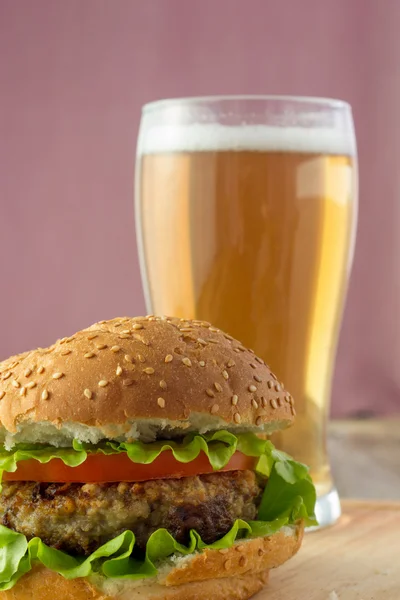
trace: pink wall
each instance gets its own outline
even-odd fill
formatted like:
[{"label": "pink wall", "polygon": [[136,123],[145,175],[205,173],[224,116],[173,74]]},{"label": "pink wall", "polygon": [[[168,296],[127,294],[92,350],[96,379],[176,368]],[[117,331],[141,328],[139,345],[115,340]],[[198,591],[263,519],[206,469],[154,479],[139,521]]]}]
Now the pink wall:
[{"label": "pink wall", "polygon": [[361,186],[359,234],[355,265],[340,347],[334,391],[334,414],[348,414],[356,410],[400,411],[400,317],[400,217],[399,213],[400,87],[400,1],[377,2],[362,0],[169,0],[0,0],[0,250],[2,279],[0,299],[0,358],[37,345],[45,345],[98,319],[144,312],[135,243],[132,192],[135,144],[141,105],[148,100],[170,96],[228,93],[280,93],[342,97],[353,104],[360,151]]}]

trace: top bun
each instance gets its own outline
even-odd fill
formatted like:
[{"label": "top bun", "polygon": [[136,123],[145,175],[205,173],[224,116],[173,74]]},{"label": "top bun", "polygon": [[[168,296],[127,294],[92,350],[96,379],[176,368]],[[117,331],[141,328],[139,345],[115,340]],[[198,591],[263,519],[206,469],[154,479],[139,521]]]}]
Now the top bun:
[{"label": "top bun", "polygon": [[47,349],[39,349],[12,357],[0,364],[0,439],[8,448],[19,442],[51,443],[57,446],[69,445],[73,439],[95,443],[102,439],[130,440],[137,439],[148,441],[158,438],[172,438],[191,431],[207,432],[223,428],[235,431],[257,431],[267,433],[290,426],[295,416],[293,400],[264,362],[230,336],[203,321],[150,316],[102,321],[68,338],[63,338]]}]

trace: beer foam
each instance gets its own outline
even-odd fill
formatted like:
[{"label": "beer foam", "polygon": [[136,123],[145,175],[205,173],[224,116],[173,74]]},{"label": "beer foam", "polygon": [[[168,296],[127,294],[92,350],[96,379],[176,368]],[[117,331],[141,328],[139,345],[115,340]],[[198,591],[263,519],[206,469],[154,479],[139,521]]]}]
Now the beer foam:
[{"label": "beer foam", "polygon": [[217,124],[193,124],[173,126],[155,126],[141,130],[138,141],[138,154],[149,154],[171,152],[220,151],[225,150],[280,151],[355,155],[355,145],[354,132],[351,130],[347,132],[339,131],[328,128],[285,127],[256,125],[229,126]]}]

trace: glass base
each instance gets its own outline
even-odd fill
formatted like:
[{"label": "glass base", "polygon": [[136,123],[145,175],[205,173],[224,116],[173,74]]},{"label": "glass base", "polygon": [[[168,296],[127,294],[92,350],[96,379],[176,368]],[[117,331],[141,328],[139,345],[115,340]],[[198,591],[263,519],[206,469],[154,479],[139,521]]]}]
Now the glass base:
[{"label": "glass base", "polygon": [[318,523],[318,526],[307,528],[307,531],[314,531],[334,524],[341,516],[341,507],[339,497],[336,488],[332,488],[328,493],[317,498],[317,501],[315,511]]}]

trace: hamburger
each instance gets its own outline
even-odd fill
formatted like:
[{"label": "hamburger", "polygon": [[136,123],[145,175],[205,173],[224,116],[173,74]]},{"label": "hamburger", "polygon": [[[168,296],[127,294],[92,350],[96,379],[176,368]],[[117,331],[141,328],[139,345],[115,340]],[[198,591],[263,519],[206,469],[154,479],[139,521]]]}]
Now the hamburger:
[{"label": "hamburger", "polygon": [[300,547],[304,526],[315,524],[315,489],[306,467],[274,448],[267,435],[292,424],[295,414],[293,399],[262,359],[227,334],[202,321],[150,316],[102,321],[49,347],[14,356],[0,364],[0,473],[2,481],[0,500],[0,600],[115,600],[152,599],[248,599],[267,583],[269,571],[292,557]]}]

